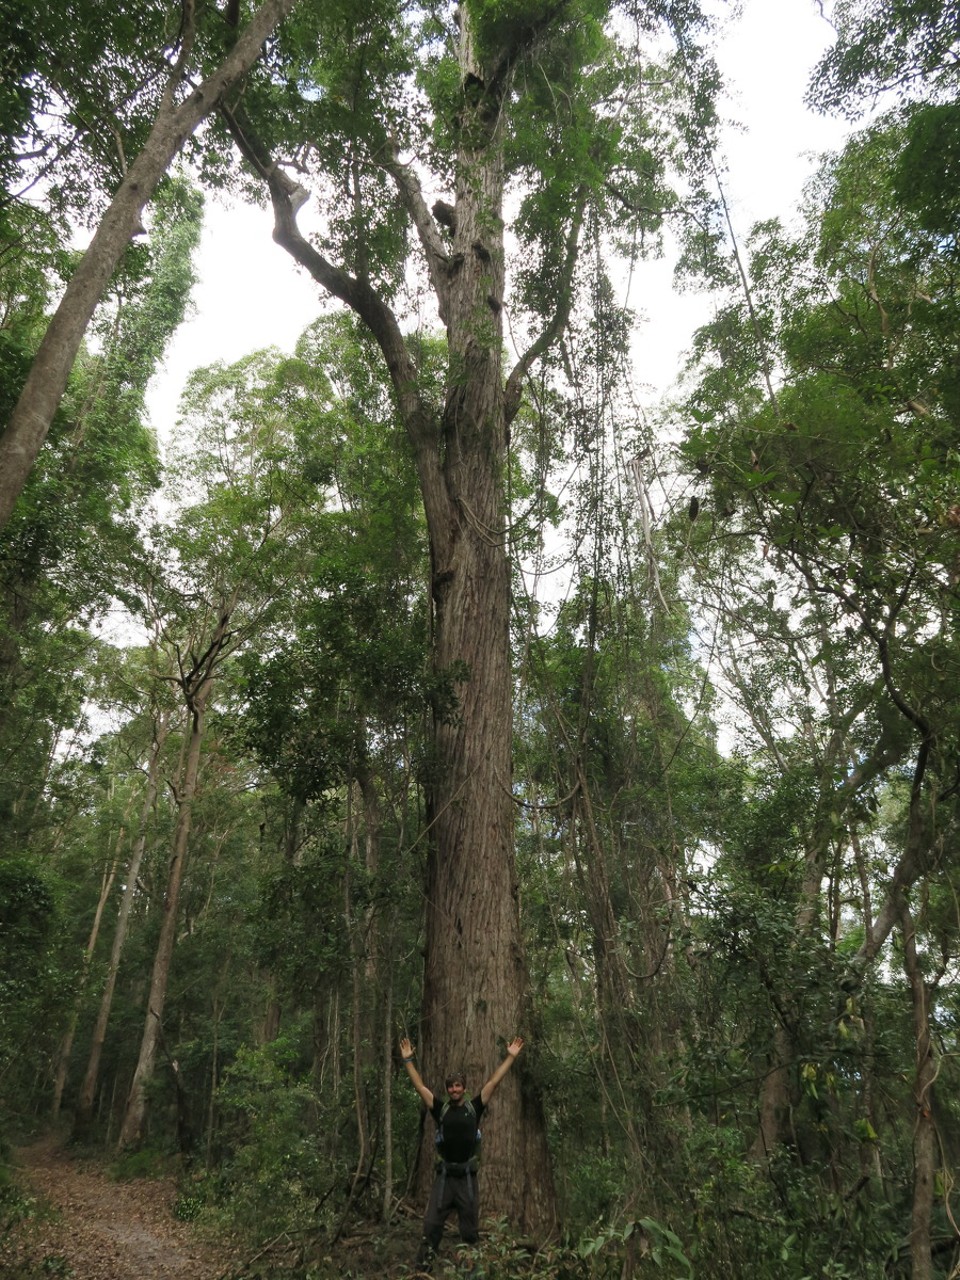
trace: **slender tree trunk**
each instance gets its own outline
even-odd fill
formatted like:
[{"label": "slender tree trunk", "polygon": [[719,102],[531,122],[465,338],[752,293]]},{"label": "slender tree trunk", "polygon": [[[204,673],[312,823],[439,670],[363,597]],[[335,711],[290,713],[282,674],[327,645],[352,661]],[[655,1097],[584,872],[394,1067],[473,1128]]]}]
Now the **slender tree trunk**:
[{"label": "slender tree trunk", "polygon": [[[272,1043],[279,1034],[282,1016],[282,1006],[275,976],[271,973],[264,973],[262,986],[267,993],[267,1001],[260,1033],[260,1043],[265,1044]],[[301,799],[293,798],[290,802],[290,807],[285,816],[283,847],[284,860],[290,868],[299,864],[300,826],[305,805]]]},{"label": "slender tree trunk", "polygon": [[120,185],[66,289],[37,352],[17,404],[0,439],[0,528],[4,527],[25,484],[57,410],[87,326],[126,247],[138,227],[143,209],[185,141],[217,106],[224,94],[251,68],[260,55],[263,43],[297,0],[264,0],[219,67],[178,104],[175,99],[189,69],[179,65],[172,71],[159,112],[145,144]]},{"label": "slender tree trunk", "polygon": [[364,972],[366,965],[361,938],[353,920],[352,883],[353,867],[358,865],[359,846],[355,808],[353,800],[356,790],[351,783],[348,790],[347,820],[348,826],[347,839],[350,861],[344,876],[344,929],[352,953],[351,978],[351,1049],[357,1158],[351,1185],[351,1198],[356,1194],[368,1157],[369,1133],[369,1116],[363,1087],[365,1038],[364,1033]]},{"label": "slender tree trunk", "polygon": [[929,1018],[929,992],[917,954],[915,925],[908,906],[905,902],[901,908],[901,925],[904,947],[904,965],[911,992],[914,1027],[916,1064],[914,1086],[916,1113],[913,1147],[914,1178],[910,1236],[911,1280],[932,1280],[933,1272],[931,1229],[937,1156],[937,1138],[933,1110],[934,1083],[937,1073],[937,1065]]},{"label": "slender tree trunk", "polygon": [[383,1121],[384,1155],[382,1218],[387,1223],[392,1219],[394,1170],[393,1163],[393,1086],[394,1074],[393,983],[393,967],[388,958],[385,975],[386,986],[384,994],[382,1056],[383,1072],[382,1082],[384,1117]]},{"label": "slender tree trunk", "polygon": [[54,1119],[59,1115],[82,1001],[89,975],[90,966],[98,938],[104,912],[115,878],[120,848],[125,837],[125,824],[119,830],[111,864],[105,872],[91,930],[84,953],[79,987],[67,1029],[61,1042],[58,1055],[51,1112]]},{"label": "slender tree trunk", "polygon": [[[868,1009],[863,1011],[863,1044],[861,1058],[861,1103],[864,1117],[875,1134],[878,1128],[876,1074],[876,1030],[874,1012]],[[865,860],[856,825],[852,825],[850,831],[850,841],[861,889],[861,907],[865,942],[870,944],[873,934],[873,913],[870,874]],[[860,1143],[861,1165],[865,1175],[876,1179],[878,1188],[883,1186],[884,1181],[879,1142],[873,1139]]]},{"label": "slender tree trunk", "polygon": [[[188,850],[194,800],[199,772],[207,702],[213,686],[213,665],[211,661],[199,679],[195,691],[188,694],[191,728],[181,787],[177,798],[178,814],[163,909],[163,916],[153,968],[139,1057],[127,1101],[124,1118],[117,1145],[119,1150],[137,1147],[141,1143],[147,1108],[146,1089],[153,1076],[176,934],[181,888]],[[221,621],[220,632],[224,633],[229,614]]]},{"label": "slender tree trunk", "polygon": [[[223,1017],[225,1005],[217,994],[213,1000],[213,1041],[211,1053],[210,1084],[206,1129],[205,1150],[205,1168],[210,1169],[213,1164],[213,1149],[217,1118],[216,1100],[219,1081],[220,1059],[219,1055],[220,1037],[220,1025]],[[226,977],[226,966],[223,975]]]},{"label": "slender tree trunk", "polygon": [[[836,799],[831,789],[829,768],[845,757],[839,726],[835,731],[835,742],[825,758],[824,776],[821,787],[820,811],[815,819],[812,838],[806,851],[795,919],[795,936],[800,945],[809,938],[824,910],[822,887],[831,845]],[[752,1150],[755,1158],[769,1157],[777,1145],[790,1140],[794,1135],[788,1130],[793,1099],[789,1065],[797,1055],[794,1030],[779,1019],[774,1030],[770,1066],[761,1083],[759,1105],[759,1131]],[[848,793],[853,794],[855,773],[847,779]],[[784,1007],[789,1009],[789,999],[784,999]]]},{"label": "slender tree trunk", "polygon": [[631,1015],[635,1009],[636,998],[624,960],[620,939],[620,926],[612,898],[607,855],[594,813],[589,781],[583,768],[582,759],[576,761],[577,790],[572,803],[572,844],[575,863],[585,897],[592,927],[592,946],[595,964],[598,1002],[606,1025],[619,1027],[624,1047],[632,1057],[638,1048],[636,1037],[638,1029]]},{"label": "slender tree trunk", "polygon": [[141,866],[146,847],[148,824],[156,800],[161,753],[168,734],[168,720],[166,712],[161,712],[155,721],[155,728],[147,772],[147,782],[140,815],[137,836],[132,850],[113,940],[107,976],[91,1041],[86,1071],[77,1102],[74,1124],[74,1138],[85,1141],[92,1126],[94,1102],[98,1085],[100,1065],[121,959],[127,936]]}]

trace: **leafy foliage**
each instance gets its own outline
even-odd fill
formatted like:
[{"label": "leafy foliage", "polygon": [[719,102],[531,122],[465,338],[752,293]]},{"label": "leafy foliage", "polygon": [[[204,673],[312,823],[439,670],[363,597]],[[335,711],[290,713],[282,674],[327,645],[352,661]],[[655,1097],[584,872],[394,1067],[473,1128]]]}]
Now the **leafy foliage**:
[{"label": "leafy foliage", "polygon": [[[957,614],[960,447],[953,10],[937,3],[842,3],[818,95],[836,105],[895,82],[906,100],[824,162],[808,193],[804,229],[762,224],[749,241],[750,296],[730,290],[695,341],[688,397],[658,438],[639,418],[630,382],[631,315],[620,302],[609,245],[629,260],[702,199],[716,83],[697,6],[468,0],[463,6],[302,5],[193,152],[208,183],[238,183],[222,144],[249,126],[245,159],[259,172],[276,155],[312,187],[315,249],[346,293],[396,321],[395,348],[354,320],[320,318],[288,356],[262,351],[193,374],[167,469],[169,512],[143,538],[144,507],[161,473],[142,409],[145,386],[187,305],[201,206],[195,192],[170,182],[154,210],[149,241],[130,246],[34,478],[1,549],[0,1072],[12,1103],[27,1114],[55,1075],[61,1029],[90,1040],[121,879],[135,888],[96,1098],[103,1141],[114,1141],[163,915],[169,851],[184,803],[182,762],[197,706],[160,741],[159,723],[216,657],[196,792],[145,1155],[188,1167],[177,1214],[227,1226],[257,1247],[288,1232],[300,1275],[344,1274],[337,1240],[357,1218],[389,1224],[415,1177],[416,1102],[393,1055],[396,1030],[437,1014],[422,977],[423,918],[450,849],[434,839],[439,817],[462,812],[459,789],[435,804],[452,761],[436,745],[463,725],[475,675],[466,661],[431,662],[443,595],[430,483],[449,482],[452,535],[513,554],[513,757],[496,794],[516,806],[517,898],[531,964],[522,1115],[544,1112],[564,1236],[534,1251],[502,1224],[456,1261],[487,1277],[897,1276],[925,1253],[949,1258],[956,1085]],[[147,6],[139,36],[121,4],[93,50],[94,12],[79,6],[28,22],[8,3],[0,108],[3,180],[49,172],[51,206],[42,217],[16,200],[4,207],[2,232],[29,249],[3,257],[0,392],[10,402],[68,261],[59,224],[87,183],[107,194],[150,116],[179,37],[168,5]],[[499,296],[466,333],[426,334],[413,232],[454,280],[455,209],[417,204],[413,181],[469,203],[466,176],[489,147],[506,181],[511,237],[478,198],[476,235],[513,254],[510,336],[532,343],[517,405],[499,374]],[[94,629],[119,598],[152,640],[114,650]],[[461,412],[476,352],[497,372],[484,418]],[[196,36],[201,64],[223,52],[232,23],[205,9]],[[471,1018],[487,1013],[486,965],[514,942],[482,937]],[[503,502],[485,523],[461,480],[474,465]],[[570,588],[549,602],[524,596],[526,580],[566,566]],[[76,66],[56,63],[53,28],[76,30]],[[917,1134],[935,1123],[938,1162],[921,1172]],[[698,205],[694,250],[717,229]],[[676,52],[640,56],[668,29]],[[66,1062],[66,1106],[78,1093],[77,1064]],[[458,945],[464,913],[437,926]],[[145,850],[134,877],[124,869],[136,839]],[[155,799],[143,786],[153,760],[162,781]],[[369,1250],[383,1271],[386,1233]]]}]

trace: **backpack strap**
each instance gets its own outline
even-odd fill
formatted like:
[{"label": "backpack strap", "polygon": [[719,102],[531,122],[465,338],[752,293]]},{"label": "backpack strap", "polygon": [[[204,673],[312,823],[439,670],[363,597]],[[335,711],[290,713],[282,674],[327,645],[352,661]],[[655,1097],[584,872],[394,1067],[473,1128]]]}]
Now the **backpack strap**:
[{"label": "backpack strap", "polygon": [[[435,1139],[438,1155],[444,1141],[443,1124],[451,1105],[449,1098],[443,1102],[437,1126]],[[463,1104],[467,1113],[476,1125],[476,1111],[471,1099],[465,1099]],[[475,1167],[470,1171],[475,1171],[476,1167],[475,1157],[471,1157],[470,1163]],[[474,1140],[474,1151],[476,1152],[479,1129]]]}]

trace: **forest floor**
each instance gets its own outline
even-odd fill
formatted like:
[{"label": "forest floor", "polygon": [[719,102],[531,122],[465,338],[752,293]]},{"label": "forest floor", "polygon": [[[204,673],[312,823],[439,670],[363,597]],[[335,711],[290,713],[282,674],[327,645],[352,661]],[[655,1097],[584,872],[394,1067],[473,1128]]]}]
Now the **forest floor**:
[{"label": "forest floor", "polygon": [[[0,1276],[5,1280],[45,1280],[49,1276],[78,1280],[231,1280],[235,1277],[282,1276],[287,1267],[283,1248],[261,1250],[250,1259],[223,1237],[215,1241],[201,1235],[195,1226],[176,1217],[177,1181],[173,1175],[116,1180],[105,1161],[67,1146],[60,1135],[48,1134],[13,1150],[19,1188],[32,1202],[30,1213],[4,1232],[5,1223],[0,1212]],[[314,1275],[387,1277],[412,1275],[407,1263],[415,1250],[420,1225],[419,1221],[399,1224],[385,1238],[370,1239],[365,1233],[339,1241],[334,1258],[326,1256]]]},{"label": "forest floor", "polygon": [[230,1260],[221,1246],[214,1247],[199,1240],[189,1224],[178,1221],[173,1212],[177,1192],[174,1178],[141,1178],[125,1182],[112,1180],[101,1162],[73,1155],[53,1133],[15,1151],[22,1186],[36,1201],[36,1212],[16,1226],[0,1243],[0,1275],[14,1277],[62,1276],[82,1280],[216,1280],[229,1268]]}]

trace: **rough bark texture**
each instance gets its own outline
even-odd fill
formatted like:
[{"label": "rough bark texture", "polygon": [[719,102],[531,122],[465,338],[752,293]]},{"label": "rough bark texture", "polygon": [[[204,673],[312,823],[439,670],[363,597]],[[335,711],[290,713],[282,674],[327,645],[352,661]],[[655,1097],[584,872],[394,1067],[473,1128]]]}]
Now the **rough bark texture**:
[{"label": "rough bark texture", "polygon": [[[450,368],[441,431],[441,468],[422,491],[431,538],[434,615],[433,661],[441,679],[461,666],[467,678],[459,686],[455,715],[435,717],[436,772],[428,801],[431,834],[427,889],[427,948],[424,989],[424,1064],[439,1086],[448,1067],[461,1067],[477,1090],[498,1062],[502,1042],[523,1029],[526,975],[518,907],[512,793],[512,676],[509,628],[510,582],[505,536],[504,470],[506,458],[506,416],[501,358],[504,276],[501,102],[495,92],[481,98],[464,122],[457,174],[455,225],[445,303]],[[521,1100],[521,1076],[510,1074],[497,1092],[485,1133],[483,1210],[539,1230],[552,1222],[553,1200],[542,1115],[533,1099]],[[494,82],[492,69],[476,65],[465,18],[461,19],[461,79]]]},{"label": "rough bark texture", "polygon": [[29,475],[66,388],[68,378],[88,324],[125,249],[140,222],[141,213],[183,143],[218,104],[223,94],[245,74],[259,57],[262,44],[282,18],[293,8],[297,0],[265,0],[219,68],[179,104],[174,100],[187,68],[176,67],[149,137],[114,196],[45,333],[16,406],[0,438],[0,529],[6,524]]}]

